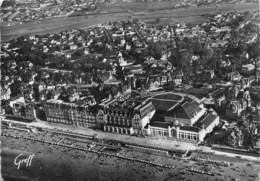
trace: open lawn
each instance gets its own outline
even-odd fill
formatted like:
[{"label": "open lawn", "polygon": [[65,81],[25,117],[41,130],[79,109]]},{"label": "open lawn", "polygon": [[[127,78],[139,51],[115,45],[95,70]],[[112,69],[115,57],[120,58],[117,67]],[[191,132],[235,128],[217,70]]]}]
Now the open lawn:
[{"label": "open lawn", "polygon": [[78,28],[83,28],[97,24],[108,22],[110,21],[123,20],[129,19],[129,17],[138,18],[147,22],[153,23],[158,18],[161,20],[155,24],[170,24],[178,22],[192,23],[196,24],[208,21],[207,17],[206,15],[226,12],[233,11],[254,11],[259,9],[258,3],[249,3],[229,4],[225,3],[217,5],[211,5],[196,7],[190,7],[174,9],[172,2],[165,2],[163,3],[124,3],[116,4],[100,7],[98,12],[92,14],[81,16],[73,17],[69,17],[53,18],[42,20],[41,22],[37,21],[31,22],[24,24],[16,25],[7,27],[7,26],[0,25],[2,36],[2,41],[7,41],[11,39],[16,38],[22,35],[31,34],[43,34]]}]

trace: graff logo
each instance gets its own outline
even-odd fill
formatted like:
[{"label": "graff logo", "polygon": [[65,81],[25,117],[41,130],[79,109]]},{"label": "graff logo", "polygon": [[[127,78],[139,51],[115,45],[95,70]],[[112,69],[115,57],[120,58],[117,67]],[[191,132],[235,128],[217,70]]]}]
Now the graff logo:
[{"label": "graff logo", "polygon": [[25,167],[27,167],[31,166],[32,160],[35,155],[36,154],[29,155],[28,157],[24,156],[26,155],[20,154],[14,159],[14,165],[16,165],[18,170],[21,168],[22,164],[25,164]]}]

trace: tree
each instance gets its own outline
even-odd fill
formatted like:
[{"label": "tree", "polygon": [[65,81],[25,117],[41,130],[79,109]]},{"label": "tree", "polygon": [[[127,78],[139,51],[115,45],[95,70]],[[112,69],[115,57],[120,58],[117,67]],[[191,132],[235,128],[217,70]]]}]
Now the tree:
[{"label": "tree", "polygon": [[178,52],[176,52],[176,53],[173,57],[175,60],[175,66],[182,69],[186,69],[189,68],[190,62],[191,62],[192,54],[192,50],[190,49],[183,49]]},{"label": "tree", "polygon": [[259,57],[260,55],[260,45],[259,41],[254,43],[253,43],[249,46],[248,51],[250,58],[254,58],[254,59]]},{"label": "tree", "polygon": [[150,42],[148,43],[149,49],[149,51],[150,55],[156,59],[160,59],[162,55],[162,51],[161,47],[162,48],[158,42],[154,43],[156,42]]},{"label": "tree", "polygon": [[124,78],[124,73],[121,66],[118,65],[120,64],[117,64],[116,69],[116,78],[122,81],[124,81],[125,77]]},{"label": "tree", "polygon": [[201,55],[203,51],[203,47],[199,41],[200,40],[196,39],[192,41],[193,54],[194,53],[196,55]]},{"label": "tree", "polygon": [[20,81],[13,81],[15,82],[11,84],[10,87],[11,93],[11,97],[14,97],[20,94],[21,94],[21,85],[22,85]]},{"label": "tree", "polygon": [[252,116],[253,112],[251,108],[249,108],[243,113],[242,118],[241,127],[243,131],[245,136],[245,140],[246,146],[250,146],[248,147],[253,148],[255,144],[257,139],[256,137],[257,135],[255,133],[256,128],[256,124],[255,124]]},{"label": "tree", "polygon": [[228,140],[226,140],[229,145],[233,147],[242,146],[242,145],[244,141],[244,137],[242,132],[241,129],[237,128],[239,127],[234,127],[227,139]]}]

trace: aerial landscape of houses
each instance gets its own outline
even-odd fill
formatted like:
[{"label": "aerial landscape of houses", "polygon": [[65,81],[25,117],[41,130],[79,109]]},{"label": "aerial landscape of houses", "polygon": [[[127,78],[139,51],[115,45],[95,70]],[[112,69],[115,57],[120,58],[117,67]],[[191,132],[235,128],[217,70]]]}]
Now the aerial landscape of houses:
[{"label": "aerial landscape of houses", "polygon": [[[2,2],[0,15],[1,19],[1,115],[4,152],[15,149],[20,145],[28,152],[41,154],[39,164],[52,163],[59,157],[59,165],[68,165],[65,158],[70,159],[71,165],[69,180],[104,180],[109,169],[114,173],[117,168],[120,172],[109,175],[109,180],[159,180],[161,171],[153,171],[154,167],[159,169],[176,168],[175,175],[164,174],[163,178],[169,177],[178,180],[240,180],[258,180],[260,143],[260,66],[259,11],[258,2],[253,0],[179,0],[175,2],[166,1],[102,0],[85,1],[79,0],[68,1],[62,0],[11,0]],[[67,176],[52,173],[51,167],[42,172],[37,169],[40,165],[34,165],[32,170],[45,180],[62,180]],[[130,159],[132,169],[129,173],[135,173],[135,164],[153,165],[149,168],[142,168],[143,172],[134,174],[136,179],[128,175],[124,177],[126,166]],[[92,154],[103,155],[107,159],[99,162],[90,160]],[[1,169],[10,180],[14,168]],[[78,161],[75,155],[81,157],[84,152],[77,173],[73,173]],[[3,158],[1,163],[7,166],[12,161],[10,157]],[[90,174],[92,169],[96,174],[87,177],[84,172],[85,167]],[[23,176],[30,177],[29,173],[21,172]],[[25,144],[20,143],[17,139],[23,139]],[[214,162],[216,169],[209,168]],[[93,163],[93,168],[84,164]],[[100,164],[101,176],[97,173]],[[253,170],[251,162],[257,165]],[[68,152],[73,156],[69,156],[62,152]],[[22,176],[17,172],[15,178]],[[40,144],[37,148],[32,145]],[[239,174],[243,169],[244,175]],[[187,168],[193,166],[192,170]]]}]

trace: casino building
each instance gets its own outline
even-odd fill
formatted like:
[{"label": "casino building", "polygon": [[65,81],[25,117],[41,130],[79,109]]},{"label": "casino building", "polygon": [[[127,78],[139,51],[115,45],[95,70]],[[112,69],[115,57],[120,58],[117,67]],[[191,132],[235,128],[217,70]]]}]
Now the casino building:
[{"label": "casino building", "polygon": [[160,136],[167,137],[180,140],[194,142],[200,142],[204,140],[205,136],[213,130],[215,126],[219,124],[219,116],[213,111],[209,111],[201,104],[184,95],[177,94],[173,93],[165,93],[160,95],[154,96],[151,100],[155,107],[156,111],[154,115],[150,121],[146,126],[146,134],[150,136]]}]

